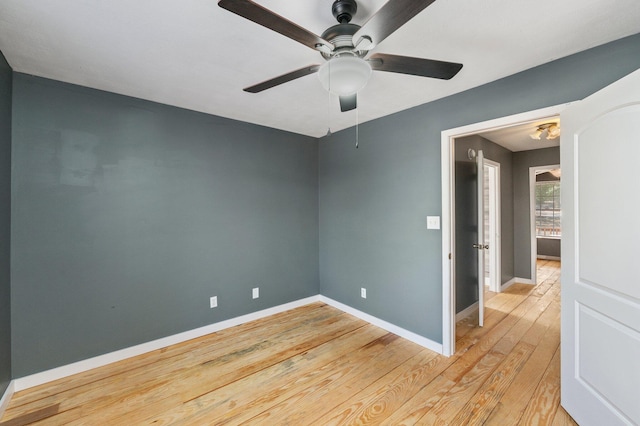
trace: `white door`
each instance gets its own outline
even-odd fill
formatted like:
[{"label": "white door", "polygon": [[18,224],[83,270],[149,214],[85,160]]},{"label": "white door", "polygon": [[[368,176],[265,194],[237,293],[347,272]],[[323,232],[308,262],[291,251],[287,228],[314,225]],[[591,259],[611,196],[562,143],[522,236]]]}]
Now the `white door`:
[{"label": "white door", "polygon": [[482,327],[484,319],[484,284],[485,280],[484,275],[484,251],[485,247],[484,226],[484,160],[483,151],[479,149],[477,156],[477,229],[478,242],[474,245],[478,250],[478,284],[479,327]]},{"label": "white door", "polygon": [[640,74],[638,70],[571,107],[561,114],[562,131],[561,158],[563,172],[562,187],[563,218],[562,269],[562,335],[561,404],[580,425],[640,424],[640,287],[638,245],[640,239]]}]

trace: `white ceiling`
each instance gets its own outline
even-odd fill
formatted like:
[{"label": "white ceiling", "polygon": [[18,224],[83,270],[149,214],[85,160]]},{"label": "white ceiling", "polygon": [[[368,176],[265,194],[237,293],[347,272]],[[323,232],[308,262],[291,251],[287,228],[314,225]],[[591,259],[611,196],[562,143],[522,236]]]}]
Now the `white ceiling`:
[{"label": "white ceiling", "polygon": [[[323,90],[316,76],[310,75],[257,94],[243,93],[243,88],[304,66],[323,62],[319,53],[218,7],[216,0],[0,0],[0,48],[15,71],[40,76],[317,137],[326,134],[329,125],[333,132],[370,120],[456,93],[576,52],[636,33],[640,30],[640,8],[637,0],[438,0],[376,47],[373,51],[464,63],[464,68],[453,80],[446,81],[375,71],[367,86],[360,92],[358,110],[340,113],[337,99]],[[261,4],[319,35],[335,22],[331,10],[332,0],[257,0]],[[385,0],[360,0],[358,12],[352,23],[361,24],[383,4]]]},{"label": "white ceiling", "polygon": [[559,117],[554,117],[515,125],[485,132],[479,133],[479,135],[513,152],[554,147],[559,146],[560,138],[550,140],[546,139],[546,133],[543,134],[540,140],[533,139],[529,136],[536,130],[539,125],[547,123],[555,123],[560,126],[560,121]]}]

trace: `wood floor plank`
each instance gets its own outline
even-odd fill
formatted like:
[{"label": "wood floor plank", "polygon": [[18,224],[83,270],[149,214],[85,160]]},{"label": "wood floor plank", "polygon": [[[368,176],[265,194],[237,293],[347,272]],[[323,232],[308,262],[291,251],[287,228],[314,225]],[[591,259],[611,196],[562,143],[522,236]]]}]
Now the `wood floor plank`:
[{"label": "wood floor plank", "polygon": [[467,402],[477,391],[501,362],[505,358],[503,353],[490,351],[476,363],[477,364],[462,377],[456,381],[456,385],[447,392],[447,394],[435,404],[433,408],[427,412],[425,416],[419,420],[419,424],[436,424],[440,425],[451,424],[452,421],[464,407]]},{"label": "wood floor plank", "polygon": [[456,383],[439,374],[435,379],[430,382],[425,386],[390,416],[382,421],[381,424],[387,426],[407,426],[414,425],[439,401],[444,397]]},{"label": "wood floor plank", "polygon": [[536,285],[515,284],[501,293],[487,293],[485,327],[477,327],[477,314],[459,321],[456,332],[456,355],[446,358],[322,303],[315,303],[185,342],[17,393],[13,396],[0,422],[0,426],[43,425],[209,425],[316,425],[337,424],[432,425],[436,424],[507,425],[576,425],[560,404],[559,348],[560,334],[560,262],[540,260]]},{"label": "wood floor plank", "polygon": [[502,397],[513,380],[515,376],[521,369],[535,349],[532,345],[520,342],[507,356],[504,360],[481,387],[476,394],[468,400],[464,406],[452,421],[453,424],[483,424],[487,419],[498,402]]},{"label": "wood floor plank", "polygon": [[433,365],[428,362],[434,358],[433,352],[425,349],[414,356],[382,377],[371,385],[354,394],[349,400],[332,409],[334,416],[325,416],[321,419],[316,419],[315,424],[321,421],[324,425],[370,424],[377,424],[389,416],[395,409],[403,404],[409,393],[413,394],[423,387],[423,381],[428,377]]},{"label": "wood floor plank", "polygon": [[559,406],[555,416],[552,423],[552,426],[578,426],[574,419],[566,412],[562,406]]},{"label": "wood floor plank", "polygon": [[[249,383],[239,382],[225,389],[217,390],[195,400],[184,404],[184,409],[193,409],[187,414],[183,410],[181,417],[193,422],[224,424],[228,423],[235,424],[246,421],[267,410],[276,409],[273,415],[277,415],[279,405],[287,405],[286,400],[301,398],[300,393],[306,394],[310,388],[314,391],[322,392],[322,388],[364,366],[368,366],[371,359],[383,354],[394,362],[398,362],[407,357],[403,353],[410,349],[410,343],[384,332],[376,327],[371,326],[371,338],[364,340],[359,335],[364,333],[357,332],[358,336],[348,336],[350,341],[328,343],[307,354],[305,354],[286,362],[287,368],[294,370],[295,376],[288,371],[264,382],[260,378],[271,373],[267,370],[245,380]],[[229,401],[221,406],[214,405],[216,400]],[[394,359],[393,354],[397,354],[402,358]],[[295,380],[290,380],[293,375]],[[254,386],[248,389],[249,385]]]},{"label": "wood floor plank", "polygon": [[560,378],[560,348],[558,347],[549,365],[535,391],[531,400],[519,422],[521,425],[542,425],[551,424],[558,408],[560,403],[560,389],[558,385]]},{"label": "wood floor plank", "polygon": [[[335,406],[350,398],[361,389],[377,381],[399,365],[420,352],[424,353],[423,349],[403,339],[394,339],[391,343],[370,353],[366,358],[355,359],[350,355],[348,364],[341,360],[326,367],[327,371],[332,372],[332,379],[324,381],[321,386],[306,388],[301,393],[297,393],[281,403],[261,412],[260,415],[251,418],[248,424],[303,424],[308,423],[314,419],[321,419],[329,412],[333,411]],[[437,358],[435,353],[429,352],[424,360]],[[350,367],[346,372],[345,365]],[[343,373],[338,376],[334,373]]]},{"label": "wood floor plank", "polygon": [[539,342],[527,363],[516,375],[513,381],[488,419],[487,424],[503,425],[506,424],[517,424],[529,403],[537,386],[558,348],[560,335],[559,328],[559,312],[555,319],[558,326],[549,328],[543,339]]},{"label": "wood floor plank", "polygon": [[[38,401],[61,392],[69,392],[76,388],[89,385],[121,374],[126,375],[139,368],[149,365],[177,356],[194,356],[200,351],[208,352],[213,347],[219,348],[225,345],[232,345],[238,343],[231,337],[258,329],[262,333],[269,333],[272,328],[291,323],[295,327],[297,320],[308,321],[314,318],[322,318],[342,314],[323,303],[313,303],[294,310],[290,310],[276,314],[259,321],[252,321],[241,325],[164,348],[111,364],[106,368],[97,368],[16,393],[12,399],[12,407],[18,407]],[[49,404],[45,400],[43,405]]]}]

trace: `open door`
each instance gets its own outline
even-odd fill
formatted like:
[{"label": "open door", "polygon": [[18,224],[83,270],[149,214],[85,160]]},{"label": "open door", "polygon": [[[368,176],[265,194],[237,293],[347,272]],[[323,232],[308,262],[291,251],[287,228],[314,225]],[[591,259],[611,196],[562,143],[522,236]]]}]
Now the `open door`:
[{"label": "open door", "polygon": [[562,337],[561,404],[580,425],[605,425],[640,424],[640,293],[637,244],[640,239],[640,194],[637,171],[640,158],[640,69],[565,110],[561,115],[562,131],[561,155],[563,171],[562,190],[563,215],[562,274]]},{"label": "open door", "polygon": [[477,224],[477,242],[474,246],[478,251],[478,296],[479,326],[483,328],[484,316],[484,306],[485,268],[484,251],[490,247],[485,245],[484,226],[484,203],[485,197],[484,174],[484,155],[482,150],[479,150],[477,156]]},{"label": "open door", "polygon": [[455,255],[454,259],[455,279],[455,312],[458,314],[462,313],[466,316],[473,310],[478,302],[480,315],[479,326],[483,325],[484,264],[482,255],[484,246],[483,231],[483,196],[484,192],[483,175],[483,155],[482,151],[458,149],[456,154],[455,169]]}]

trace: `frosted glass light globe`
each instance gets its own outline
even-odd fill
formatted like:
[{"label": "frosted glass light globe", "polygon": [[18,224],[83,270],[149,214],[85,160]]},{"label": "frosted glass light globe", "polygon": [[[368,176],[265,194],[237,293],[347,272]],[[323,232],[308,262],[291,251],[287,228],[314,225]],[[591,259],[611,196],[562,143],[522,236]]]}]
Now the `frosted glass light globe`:
[{"label": "frosted glass light globe", "polygon": [[324,89],[336,95],[350,95],[355,93],[362,89],[367,83],[372,71],[369,63],[362,59],[355,56],[345,55],[347,56],[337,56],[324,63],[320,68],[318,72],[318,76]]}]

